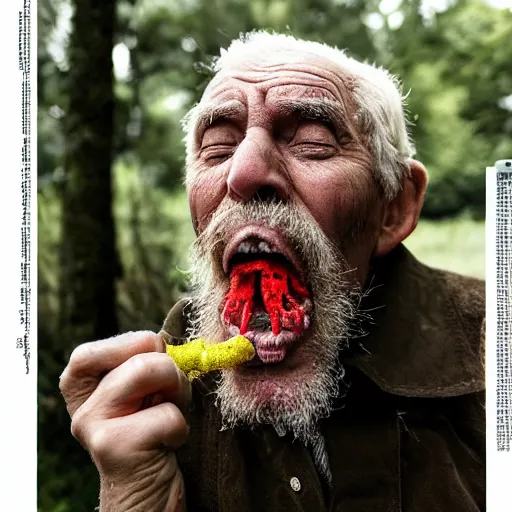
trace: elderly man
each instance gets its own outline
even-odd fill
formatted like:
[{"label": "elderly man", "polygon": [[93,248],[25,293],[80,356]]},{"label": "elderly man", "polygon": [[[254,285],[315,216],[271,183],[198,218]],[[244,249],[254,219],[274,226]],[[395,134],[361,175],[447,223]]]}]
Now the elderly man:
[{"label": "elderly man", "polygon": [[[241,511],[472,512],[485,509],[485,443],[481,330],[484,316],[484,285],[480,281],[429,268],[418,262],[401,244],[418,222],[428,178],[423,165],[413,159],[397,81],[387,71],[353,60],[337,49],[287,36],[257,32],[236,40],[214,63],[215,76],[185,122],[187,149],[186,186],[197,239],[191,253],[193,294],[172,307],[160,336],[142,331],[82,345],[74,351],[60,383],[72,421],[72,434],[89,450],[101,478],[100,511]],[[206,375],[190,384],[166,354],[162,337],[174,345],[199,336],[217,343],[243,331],[258,354],[250,363]],[[233,293],[245,277],[245,300]]]}]

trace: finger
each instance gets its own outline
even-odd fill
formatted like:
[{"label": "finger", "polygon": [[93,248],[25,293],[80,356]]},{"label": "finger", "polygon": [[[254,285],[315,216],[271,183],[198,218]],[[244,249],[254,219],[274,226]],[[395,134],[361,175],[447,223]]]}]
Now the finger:
[{"label": "finger", "polygon": [[183,415],[175,404],[166,402],[159,405],[123,417],[91,422],[86,426],[82,425],[80,429],[76,425],[72,425],[73,434],[91,454],[95,461],[103,467],[109,464],[117,464],[144,450],[151,450],[165,447],[174,451],[185,442],[188,436],[189,429]]},{"label": "finger", "polygon": [[69,363],[61,376],[59,387],[65,399],[69,414],[73,416],[75,412],[87,399],[94,390],[105,373],[120,365],[135,355],[142,352],[165,352],[165,344],[156,334],[148,331],[132,332],[104,340],[87,343],[79,346],[73,351]]},{"label": "finger", "polygon": [[190,402],[191,392],[190,382],[167,354],[153,352],[136,355],[106,375],[81,409],[81,414],[90,414],[94,417],[105,419],[132,414],[140,409],[143,403],[143,399],[149,395],[161,394],[164,400],[175,403],[178,407],[184,410]]},{"label": "finger", "polygon": [[61,377],[61,381],[67,374],[72,373],[78,375],[96,376],[117,367],[138,353],[149,352],[165,352],[164,342],[154,333],[150,331],[139,331],[127,333],[100,341],[85,343],[79,346],[73,351],[69,363]]},{"label": "finger", "polygon": [[161,445],[173,450],[175,450],[181,446],[186,442],[189,432],[189,428],[182,413],[175,404],[167,402],[158,405],[121,418],[116,418],[113,420],[117,435],[117,438],[121,441],[126,440],[125,445],[128,451],[139,449],[154,449]]},{"label": "finger", "polygon": [[142,401],[140,409],[144,409],[158,405],[164,402],[165,400],[164,396],[160,393],[155,393],[145,397]]}]

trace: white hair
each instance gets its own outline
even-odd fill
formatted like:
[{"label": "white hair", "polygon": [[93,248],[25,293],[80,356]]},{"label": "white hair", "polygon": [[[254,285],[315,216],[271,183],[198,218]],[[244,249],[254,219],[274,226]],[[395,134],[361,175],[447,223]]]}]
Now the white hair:
[{"label": "white hair", "polygon": [[[405,98],[401,93],[401,84],[396,77],[383,68],[366,62],[360,62],[346,55],[344,51],[321,43],[297,39],[291,35],[271,33],[264,31],[255,31],[240,35],[238,40],[233,40],[227,50],[221,48],[220,55],[213,60],[212,72],[216,73],[251,62],[261,61],[263,55],[271,55],[277,52],[294,52],[300,54],[306,53],[332,61],[354,81],[353,98],[357,106],[356,123],[362,133],[368,136],[369,149],[372,155],[374,176],[388,199],[394,198],[401,188],[404,177],[409,171],[408,159],[414,155],[415,150],[407,129],[408,122],[405,113]],[[195,124],[195,110],[201,103],[190,111],[183,121],[183,126],[186,133],[185,141],[187,149],[187,166],[193,161],[193,128]]]}]

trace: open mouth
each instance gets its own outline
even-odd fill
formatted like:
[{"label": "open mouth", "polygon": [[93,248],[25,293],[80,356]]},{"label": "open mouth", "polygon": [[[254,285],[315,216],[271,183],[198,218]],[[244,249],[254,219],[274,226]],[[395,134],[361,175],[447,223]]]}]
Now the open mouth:
[{"label": "open mouth", "polygon": [[262,239],[263,234],[261,233],[247,232],[228,245],[223,263],[230,280],[230,288],[224,302],[222,317],[230,335],[242,334],[252,342],[256,349],[257,357],[253,363],[278,363],[284,359],[289,348],[310,326],[312,307],[311,294],[289,252],[274,233]]}]

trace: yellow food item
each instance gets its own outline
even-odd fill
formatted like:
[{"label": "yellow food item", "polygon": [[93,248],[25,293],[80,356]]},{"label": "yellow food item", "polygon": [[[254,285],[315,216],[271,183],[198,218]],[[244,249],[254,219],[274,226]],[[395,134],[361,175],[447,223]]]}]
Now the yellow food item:
[{"label": "yellow food item", "polygon": [[248,339],[243,336],[239,335],[224,342],[212,344],[206,342],[201,338],[194,340],[183,345],[166,345],[166,352],[174,361],[190,380],[192,380],[207,372],[235,366],[248,361],[254,357],[255,353],[255,349]]}]

